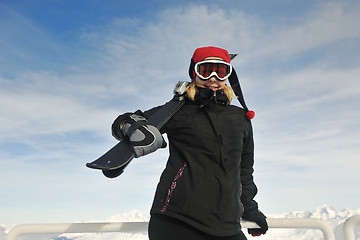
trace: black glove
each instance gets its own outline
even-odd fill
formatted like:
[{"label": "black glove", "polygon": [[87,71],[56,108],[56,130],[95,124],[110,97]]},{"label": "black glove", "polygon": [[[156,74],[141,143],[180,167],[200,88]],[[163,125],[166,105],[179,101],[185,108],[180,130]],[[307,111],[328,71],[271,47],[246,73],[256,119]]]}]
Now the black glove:
[{"label": "black glove", "polygon": [[134,150],[135,157],[139,157],[150,153],[155,151],[159,148],[165,148],[167,145],[160,132],[155,126],[150,125],[144,117],[135,114],[131,114],[126,116],[124,121],[120,129],[122,137],[128,138]]},{"label": "black glove", "polygon": [[252,215],[246,215],[241,218],[244,220],[251,221],[256,223],[258,224],[260,228],[249,228],[247,232],[253,236],[259,236],[266,233],[268,229],[268,225],[266,220],[266,216],[260,211],[258,211],[258,212]]}]

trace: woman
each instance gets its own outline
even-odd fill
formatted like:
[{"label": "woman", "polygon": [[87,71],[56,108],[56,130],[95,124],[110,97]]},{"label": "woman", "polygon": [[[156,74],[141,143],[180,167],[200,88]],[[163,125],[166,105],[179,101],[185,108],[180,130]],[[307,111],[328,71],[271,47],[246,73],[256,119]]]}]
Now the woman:
[{"label": "woman", "polygon": [[128,136],[134,147],[137,157],[154,151],[160,147],[164,147],[164,143],[161,133],[167,133],[170,154],[166,167],[161,176],[155,195],[151,211],[151,218],[149,224],[149,240],[187,239],[191,240],[210,239],[236,240],[247,239],[241,230],[240,218],[256,222],[261,228],[248,230],[254,237],[266,232],[268,227],[264,215],[258,209],[258,205],[253,199],[257,192],[257,188],[253,181],[254,146],[251,122],[247,107],[243,105],[245,109],[229,104],[235,96],[233,90],[226,84],[226,80],[235,74],[230,63],[230,56],[225,49],[214,47],[204,47],[196,49],[193,55],[189,70],[189,75],[192,80],[186,90],[186,103],[168,122],[159,133],[156,128],[146,123],[146,119],[159,109],[157,107],[145,112],[138,111],[133,114],[125,114],[118,117],[112,127],[114,136],[118,138]]}]

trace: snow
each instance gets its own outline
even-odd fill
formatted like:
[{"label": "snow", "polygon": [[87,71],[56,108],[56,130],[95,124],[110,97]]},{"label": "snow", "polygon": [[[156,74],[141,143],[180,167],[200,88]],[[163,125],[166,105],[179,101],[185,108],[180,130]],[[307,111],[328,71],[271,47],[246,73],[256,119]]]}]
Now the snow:
[{"label": "snow", "polygon": [[[360,215],[360,209],[354,210],[346,208],[341,210],[337,210],[329,205],[323,205],[312,211],[299,211],[287,213],[275,214],[268,214],[267,217],[272,218],[319,218],[328,222],[334,231],[337,240],[343,240],[342,231],[342,226],[346,219],[355,215]],[[65,240],[120,240],[148,240],[146,233],[73,233],[71,234],[62,234],[58,236],[43,236],[39,238],[40,236],[26,237],[26,239],[42,239]],[[245,228],[244,231],[248,238],[248,239],[267,240],[279,240],[283,239],[292,240],[312,240],[323,239],[323,236],[320,230],[312,229],[272,229],[270,228],[266,235],[254,238],[248,235]],[[134,209],[133,211],[108,217],[100,222],[143,222],[149,220],[149,215],[144,214]],[[4,240],[7,234],[15,225],[4,225],[0,224],[0,240]],[[360,229],[356,228],[356,240],[360,240]]]}]

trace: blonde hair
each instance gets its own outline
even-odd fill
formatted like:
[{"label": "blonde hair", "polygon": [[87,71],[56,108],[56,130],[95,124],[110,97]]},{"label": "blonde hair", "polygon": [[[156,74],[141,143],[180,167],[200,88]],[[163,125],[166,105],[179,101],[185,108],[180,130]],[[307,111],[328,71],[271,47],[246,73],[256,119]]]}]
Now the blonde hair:
[{"label": "blonde hair", "polygon": [[[196,85],[194,80],[192,80],[192,82],[188,85],[186,89],[186,93],[189,99],[193,101],[195,100],[195,96],[198,90],[196,89]],[[232,89],[232,88],[227,85],[225,85],[224,90],[224,92],[228,99],[227,105],[229,105],[231,102],[233,98],[237,98],[237,97],[234,93]]]}]

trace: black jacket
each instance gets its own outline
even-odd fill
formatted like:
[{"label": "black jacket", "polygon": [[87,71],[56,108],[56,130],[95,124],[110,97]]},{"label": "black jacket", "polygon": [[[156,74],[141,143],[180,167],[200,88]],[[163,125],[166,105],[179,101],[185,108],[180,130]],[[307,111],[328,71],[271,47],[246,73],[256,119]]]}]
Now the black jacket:
[{"label": "black jacket", "polygon": [[[167,134],[170,154],[166,167],[161,176],[155,195],[150,214],[163,214],[181,220],[206,233],[218,236],[227,236],[235,234],[241,230],[240,219],[244,213],[250,215],[259,211],[257,204],[253,199],[257,192],[257,188],[253,181],[254,146],[251,122],[246,118],[244,109],[231,105],[226,105],[227,99],[222,90],[217,91],[215,97],[212,90],[199,88],[199,92],[196,96],[196,102],[187,100],[185,104],[162,129],[162,132]],[[146,117],[150,116],[159,108],[155,108],[141,114]]]}]

